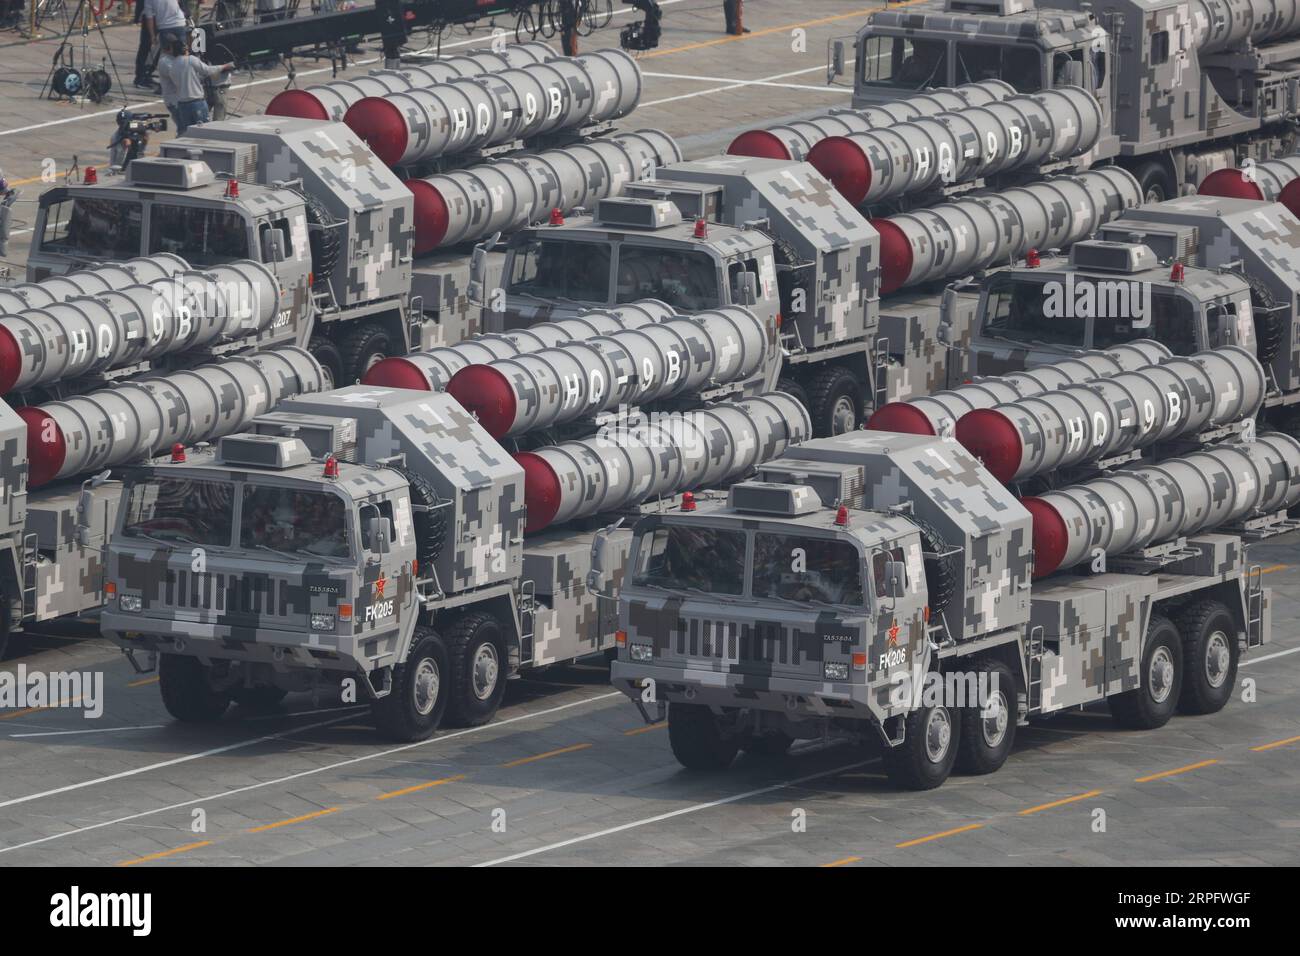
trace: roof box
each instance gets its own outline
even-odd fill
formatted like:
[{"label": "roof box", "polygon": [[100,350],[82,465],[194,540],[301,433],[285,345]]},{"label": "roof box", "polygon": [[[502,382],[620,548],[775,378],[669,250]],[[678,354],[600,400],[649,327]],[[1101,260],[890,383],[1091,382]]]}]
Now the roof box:
[{"label": "roof box", "polygon": [[310,463],[312,457],[306,445],[301,439],[285,436],[243,433],[224,437],[220,440],[218,448],[218,459],[222,464],[247,467],[281,470]]},{"label": "roof box", "polygon": [[640,198],[609,198],[598,200],[595,219],[598,225],[606,227],[653,230],[681,224],[683,220],[680,211],[672,201]]},{"label": "roof box", "polygon": [[729,505],[734,510],[780,517],[795,517],[814,512],[822,508],[821,498],[811,486],[750,480],[732,485],[729,494]]},{"label": "roof box", "polygon": [[210,167],[202,160],[168,157],[142,157],[134,160],[127,166],[127,185],[142,187],[187,190],[210,184],[216,180]]}]

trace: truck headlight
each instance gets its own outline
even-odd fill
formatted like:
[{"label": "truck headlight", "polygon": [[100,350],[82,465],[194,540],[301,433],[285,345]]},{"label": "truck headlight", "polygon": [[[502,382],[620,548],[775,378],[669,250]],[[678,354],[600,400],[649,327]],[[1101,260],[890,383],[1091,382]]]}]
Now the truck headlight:
[{"label": "truck headlight", "polygon": [[831,680],[847,680],[849,675],[849,664],[842,662],[824,662],[823,668],[824,678]]},{"label": "truck headlight", "polygon": [[119,596],[118,602],[120,610],[124,612],[140,612],[142,608],[142,596],[137,594],[128,594],[124,593]]},{"label": "truck headlight", "polygon": [[630,645],[630,657],[632,661],[643,662],[652,661],[654,652],[652,645],[634,643]]},{"label": "truck headlight", "polygon": [[312,631],[332,631],[335,627],[335,615],[331,613],[312,613],[310,616],[310,626]]}]

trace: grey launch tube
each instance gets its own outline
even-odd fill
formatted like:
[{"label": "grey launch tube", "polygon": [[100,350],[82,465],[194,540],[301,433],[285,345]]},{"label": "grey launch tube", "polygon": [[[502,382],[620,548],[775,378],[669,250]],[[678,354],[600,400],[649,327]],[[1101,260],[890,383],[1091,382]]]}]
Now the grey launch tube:
[{"label": "grey launch tube", "polygon": [[1030,185],[967,198],[910,213],[870,220],[881,236],[881,294],[885,294],[920,283],[968,273],[1023,255],[1031,249],[1063,248],[1093,233],[1096,229],[1142,202],[1142,193],[1134,176],[1120,167],[1107,167],[1072,176],[1052,177]]},{"label": "grey launch tube", "polygon": [[1003,80],[986,80],[949,89],[937,89],[891,102],[856,110],[838,110],[793,123],[748,131],[739,135],[729,146],[728,154],[787,160],[804,160],[818,143],[830,136],[844,136],[892,126],[925,117],[990,104],[1015,95],[1015,88]]},{"label": "grey launch tube", "polygon": [[1239,168],[1218,169],[1202,180],[1198,188],[1198,195],[1250,199],[1282,203],[1291,213],[1300,217],[1300,155],[1281,158],[1243,165]]},{"label": "grey launch tube", "polygon": [[245,260],[175,274],[147,285],[139,284],[75,298],[18,314],[0,317],[0,394],[125,366],[163,355],[176,353],[256,334],[270,327],[280,307],[280,289],[275,274],[263,264]]},{"label": "grey launch tube", "polygon": [[1098,551],[1111,556],[1173,541],[1180,537],[1216,528],[1254,516],[1273,514],[1300,502],[1300,441],[1281,433],[1267,433],[1248,443],[1221,445],[1153,465],[1118,471],[1113,475],[1021,500],[1033,518],[1035,578],[1088,561]]},{"label": "grey launch tube", "polygon": [[145,376],[63,401],[18,409],[27,426],[27,449],[30,465],[29,486],[36,487],[57,479],[157,456],[177,443],[185,445],[212,440],[237,431],[287,397],[323,390],[325,382],[319,363],[306,350],[291,346],[231,357],[192,370]]},{"label": "grey launch tube", "polygon": [[1194,0],[1190,7],[1190,21],[1194,34],[1190,45],[1203,53],[1217,52],[1239,44],[1248,39],[1255,45],[1300,34],[1300,2],[1296,0]]},{"label": "grey launch tube", "polygon": [[571,59],[562,59],[387,95],[360,99],[346,111],[344,122],[360,136],[380,159],[391,166],[422,162],[446,155],[488,148],[516,140],[620,118],[633,110],[642,96],[641,72],[634,59],[621,50],[602,50]]},{"label": "grey launch tube", "polygon": [[642,130],[584,143],[506,159],[405,182],[414,197],[415,253],[420,256],[440,247],[474,240],[499,232],[510,232],[542,218],[555,209],[566,215],[579,207],[592,208],[597,200],[618,194],[627,183],[651,178],[658,167],[680,161],[682,154],[674,139],[660,130]]},{"label": "grey launch tube", "polygon": [[98,294],[136,284],[146,284],[169,277],[189,268],[187,261],[169,253],[160,253],[152,256],[134,258],[120,263],[106,264],[60,276],[51,276],[37,282],[26,282],[0,288],[0,315],[16,314],[32,309],[45,307],[74,297]]},{"label": "grey launch tube", "polygon": [[1036,395],[993,408],[970,411],[958,421],[954,436],[999,480],[1007,483],[1086,462],[1099,460],[1254,416],[1262,404],[1268,386],[1264,370],[1252,352],[1237,346],[1227,346]]},{"label": "grey launch tube", "polygon": [[480,49],[422,64],[405,66],[397,70],[377,70],[367,75],[350,79],[339,79],[298,89],[285,90],[275,96],[265,110],[265,114],[339,122],[354,103],[368,96],[381,96],[450,81],[522,67],[555,59],[556,55],[547,44],[535,41],[503,46],[500,50]]},{"label": "grey launch tube", "polygon": [[1084,352],[1061,361],[1024,370],[977,379],[956,388],[908,400],[885,403],[871,416],[866,427],[875,430],[939,436],[953,436],[957,422],[972,411],[989,408],[1157,363],[1173,356],[1168,347],[1151,340],[1138,340],[1109,350]]},{"label": "grey launch tube", "polygon": [[542,323],[501,333],[486,333],[450,346],[441,346],[399,357],[390,357],[372,366],[362,379],[362,384],[418,390],[444,390],[456,372],[470,365],[482,365],[519,355],[655,324],[674,316],[673,308],[658,300],[646,299],[609,310],[592,310],[572,318]]},{"label": "grey launch tube", "polygon": [[746,308],[729,306],[576,342],[462,369],[453,376],[446,389],[494,437],[503,438],[605,412],[626,405],[638,405],[745,379],[759,372],[775,352],[774,330]]},{"label": "grey launch tube", "polygon": [[1088,152],[1095,147],[1107,123],[1102,107],[1092,94],[1076,86],[1016,96],[980,107],[971,107],[850,135],[825,138],[810,151],[807,159],[854,205],[871,204],[930,189],[940,183],[962,183],[1021,168],[1059,161]]},{"label": "grey launch tube", "polygon": [[808,439],[812,427],[805,406],[788,394],[776,392],[740,401],[721,403],[707,409],[644,418],[579,441],[572,441],[515,455],[525,474],[526,532],[536,532],[554,524],[635,505],[649,499],[707,487],[742,476],[757,465],[780,455],[790,445]]}]

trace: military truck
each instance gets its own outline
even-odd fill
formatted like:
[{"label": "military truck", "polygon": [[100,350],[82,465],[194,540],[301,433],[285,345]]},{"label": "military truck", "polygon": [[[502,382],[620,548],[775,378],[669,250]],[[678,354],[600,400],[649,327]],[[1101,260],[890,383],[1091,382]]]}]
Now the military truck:
[{"label": "military truck", "polygon": [[[1223,0],[1191,6],[1178,0],[1109,0],[1101,5],[1081,0],[930,0],[901,9],[874,11],[854,37],[854,107],[863,108],[927,90],[1000,78],[1021,93],[1075,86],[1092,91],[1106,113],[1106,132],[1093,157],[1096,161],[1112,160],[1134,173],[1148,203],[1190,192],[1211,173],[1250,158],[1260,160],[1294,151],[1297,83],[1300,73],[1292,45],[1300,26],[1292,0],[1265,15],[1249,0]],[[832,41],[830,76],[842,75],[846,68],[845,40]]]},{"label": "military truck", "polygon": [[[1158,728],[1175,713],[1213,713],[1228,703],[1240,654],[1269,640],[1271,596],[1245,558],[1246,539],[1286,526],[1285,509],[1300,499],[1300,442],[1282,434],[1222,446],[1020,501],[956,441],[929,435],[863,431],[798,444],[723,495],[696,498],[691,509],[645,516],[633,528],[634,542],[618,592],[619,650],[610,677],[651,722],[667,718],[669,743],[678,760],[693,771],[726,769],[741,751],[760,756],[783,753],[797,739],[843,738],[882,745],[888,776],[903,788],[926,789],[940,785],[953,769],[988,774],[1004,764],[1024,721],[1105,700],[1119,725]],[[612,544],[597,539],[592,586],[604,590],[603,570],[615,566]],[[1240,496],[1208,490],[1238,484]]]}]

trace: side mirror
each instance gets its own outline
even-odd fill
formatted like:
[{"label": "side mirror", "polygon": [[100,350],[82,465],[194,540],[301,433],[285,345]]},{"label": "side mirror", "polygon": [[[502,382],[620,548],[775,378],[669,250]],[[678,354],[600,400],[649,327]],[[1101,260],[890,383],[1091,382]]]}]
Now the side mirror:
[{"label": "side mirror", "polygon": [[897,598],[903,595],[906,589],[906,576],[905,565],[903,561],[888,560],[886,564],[885,574],[886,578],[886,594],[891,598]]},{"label": "side mirror", "polygon": [[844,40],[833,40],[831,47],[831,52],[827,74],[827,84],[832,83],[836,77],[844,76],[846,59]]},{"label": "side mirror", "polygon": [[95,506],[95,497],[92,490],[102,486],[108,479],[111,472],[105,471],[89,479],[83,483],[76,508],[76,542],[83,548],[91,546],[93,532],[92,523]]},{"label": "side mirror", "polygon": [[1072,59],[1066,66],[1063,75],[1064,85],[1084,87],[1084,71],[1082,63]]},{"label": "side mirror", "polygon": [[620,556],[611,538],[613,532],[623,524],[621,520],[597,532],[593,539],[591,554],[590,569],[587,576],[587,589],[600,597],[613,598],[612,583],[614,570],[620,560]]},{"label": "side mirror", "polygon": [[286,238],[283,229],[276,227],[271,227],[262,232],[261,239],[262,260],[264,264],[271,264],[284,262],[286,258]]},{"label": "side mirror", "polygon": [[732,290],[733,304],[747,307],[751,307],[757,303],[758,297],[757,277],[750,271],[742,271],[737,277]]},{"label": "side mirror", "polygon": [[387,555],[391,550],[391,544],[393,532],[391,519],[381,516],[369,518],[366,527],[366,544],[367,550],[376,555]]},{"label": "side mirror", "polygon": [[470,302],[484,307],[487,291],[487,284],[488,266],[487,262],[488,252],[500,241],[500,232],[494,234],[475,246],[471,254],[467,295]]}]

